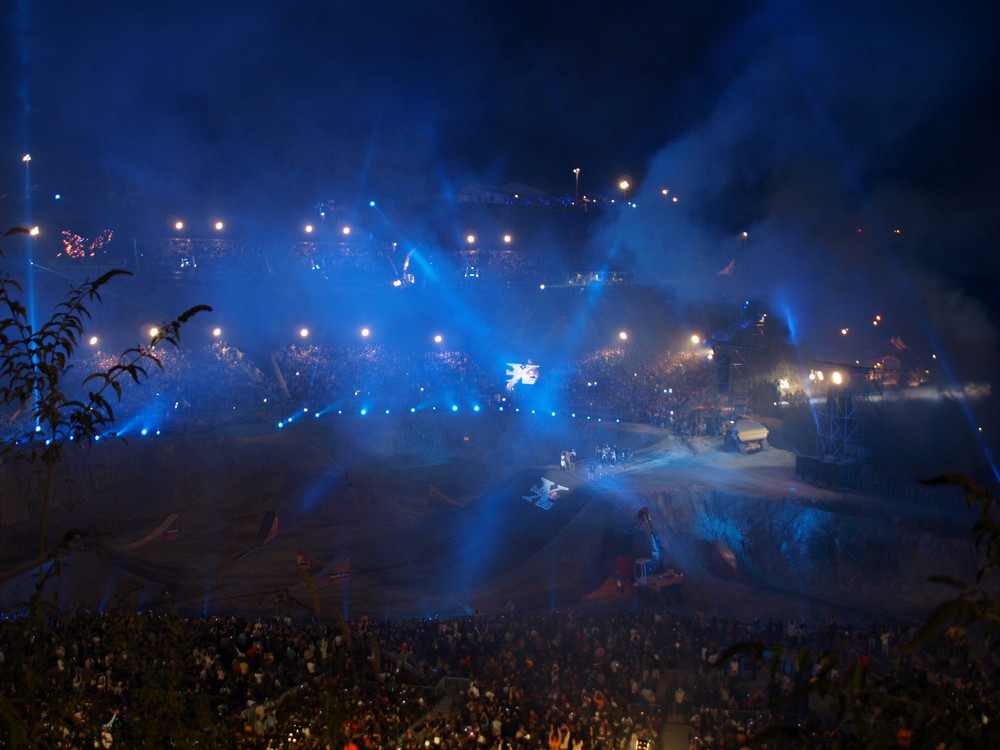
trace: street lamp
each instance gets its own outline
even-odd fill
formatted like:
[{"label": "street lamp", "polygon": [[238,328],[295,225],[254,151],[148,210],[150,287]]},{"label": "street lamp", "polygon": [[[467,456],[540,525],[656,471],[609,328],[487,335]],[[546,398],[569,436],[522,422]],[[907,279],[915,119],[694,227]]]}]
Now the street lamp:
[{"label": "street lamp", "polygon": [[627,202],[627,192],[631,185],[630,180],[626,177],[622,177],[617,185],[622,192],[623,196],[623,202]]},{"label": "street lamp", "polygon": [[[24,180],[25,178],[24,189],[25,215],[25,220],[29,222],[32,221],[32,207],[31,184],[30,169],[31,155],[26,153],[22,158],[25,168]],[[29,264],[33,259],[33,251],[32,255],[29,259]]]},{"label": "street lamp", "polygon": [[575,177],[575,202],[579,202],[579,178],[581,170],[580,168],[575,168],[572,170]]}]

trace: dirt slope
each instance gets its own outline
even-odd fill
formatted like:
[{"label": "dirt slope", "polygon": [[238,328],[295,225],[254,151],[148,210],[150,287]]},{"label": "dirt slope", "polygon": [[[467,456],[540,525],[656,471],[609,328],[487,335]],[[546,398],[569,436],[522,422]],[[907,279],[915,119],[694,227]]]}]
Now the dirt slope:
[{"label": "dirt slope", "polygon": [[[937,599],[923,581],[931,572],[969,573],[974,567],[967,531],[970,519],[952,497],[934,509],[803,486],[794,479],[794,456],[779,450],[742,457],[705,438],[688,444],[654,430],[604,426],[538,427],[495,422],[370,429],[310,425],[288,430],[193,436],[91,452],[84,466],[71,466],[75,479],[53,515],[49,543],[66,527],[86,530],[51,592],[62,606],[111,607],[124,600],[154,609],[170,603],[184,613],[305,614],[313,604],[302,582],[296,556],[303,553],[319,565],[350,555],[351,578],[316,590],[321,615],[337,607],[345,616],[404,617],[501,610],[508,602],[522,608],[583,606],[580,600],[608,574],[621,539],[641,507],[648,507],[667,550],[689,577],[683,611],[824,617],[831,613],[918,615]],[[25,576],[38,552],[37,521],[26,517],[1,529],[0,603],[5,609],[25,599],[33,586]],[[606,440],[636,448],[635,462],[589,479],[584,454]],[[709,566],[708,545],[715,537],[728,540],[750,584],[724,579]],[[560,471],[556,462],[560,448],[577,447],[582,454],[576,474]],[[174,513],[171,539],[137,544]],[[272,510],[278,520],[268,543],[255,547],[263,521]],[[587,604],[594,607],[633,607],[631,599]]]}]

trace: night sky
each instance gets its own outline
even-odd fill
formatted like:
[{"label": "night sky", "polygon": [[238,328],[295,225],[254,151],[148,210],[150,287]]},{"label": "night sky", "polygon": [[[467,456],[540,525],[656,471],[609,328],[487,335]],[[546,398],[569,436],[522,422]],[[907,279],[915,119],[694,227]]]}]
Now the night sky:
[{"label": "night sky", "polygon": [[708,112],[736,62],[719,43],[735,37],[754,11],[752,5],[696,2],[625,4],[431,2],[289,2],[127,3],[18,2],[7,14],[6,87],[5,131],[14,154],[32,151],[39,179],[65,180],[67,195],[94,182],[110,189],[138,191],[152,201],[203,201],[287,208],[329,196],[408,194],[414,191],[440,192],[468,180],[500,182],[514,179],[572,192],[574,167],[581,167],[581,188],[608,193],[622,173],[642,175],[652,154]]},{"label": "night sky", "polygon": [[619,176],[630,175],[636,208],[603,222],[593,236],[592,257],[633,268],[638,279],[671,277],[679,295],[741,295],[761,297],[802,336],[870,324],[875,314],[885,315],[888,330],[953,355],[977,378],[995,372],[1000,180],[1000,13],[995,2],[707,2],[703,0],[603,3],[447,1],[399,2],[34,2],[15,0],[4,5],[2,62],[4,154],[0,168],[0,214],[9,224],[23,221],[25,182],[31,183],[31,213],[42,218],[60,193],[60,211],[87,231],[126,222],[148,229],[169,215],[199,211],[280,224],[324,199],[352,202],[454,192],[471,183],[495,185],[514,180],[572,194],[577,166],[581,193],[615,196]]}]

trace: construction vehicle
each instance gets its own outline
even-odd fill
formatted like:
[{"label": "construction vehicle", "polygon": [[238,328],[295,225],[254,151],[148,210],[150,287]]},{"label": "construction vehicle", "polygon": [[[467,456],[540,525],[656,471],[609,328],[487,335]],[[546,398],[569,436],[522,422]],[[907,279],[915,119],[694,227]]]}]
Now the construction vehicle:
[{"label": "construction vehicle", "polygon": [[739,453],[745,454],[768,450],[768,439],[769,431],[765,426],[756,421],[744,418],[732,423],[726,433],[726,441],[733,443]]},{"label": "construction vehicle", "polygon": [[683,597],[683,585],[685,577],[682,572],[666,564],[663,547],[649,516],[648,508],[642,508],[637,515],[633,530],[643,530],[648,534],[650,542],[650,556],[635,559],[633,563],[632,588],[638,596],[654,600],[680,602]]}]

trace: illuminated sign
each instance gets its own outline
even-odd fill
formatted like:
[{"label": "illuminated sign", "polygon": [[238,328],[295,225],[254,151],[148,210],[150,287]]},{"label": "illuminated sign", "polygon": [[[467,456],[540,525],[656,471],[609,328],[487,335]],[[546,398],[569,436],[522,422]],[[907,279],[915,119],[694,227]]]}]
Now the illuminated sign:
[{"label": "illuminated sign", "polygon": [[520,382],[526,385],[534,385],[537,381],[539,377],[539,366],[534,364],[529,359],[526,364],[512,363],[507,363],[508,370],[506,372],[507,378],[507,391],[512,391],[517,383]]},{"label": "illuminated sign", "polygon": [[545,510],[549,510],[553,507],[554,502],[557,498],[560,491],[568,491],[569,487],[561,486],[546,478],[542,477],[540,483],[532,486],[529,491],[533,494],[526,496],[522,496],[523,500],[530,502],[539,507]]}]

